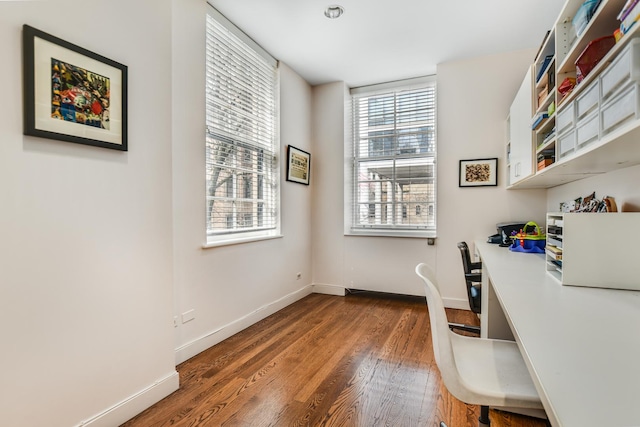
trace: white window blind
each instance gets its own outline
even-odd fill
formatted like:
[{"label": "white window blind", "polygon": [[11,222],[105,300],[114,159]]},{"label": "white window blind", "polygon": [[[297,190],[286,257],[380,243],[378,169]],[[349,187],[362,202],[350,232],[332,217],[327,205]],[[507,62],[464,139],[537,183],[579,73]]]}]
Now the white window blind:
[{"label": "white window blind", "polygon": [[358,233],[387,235],[434,236],[436,228],[436,88],[434,79],[426,79],[409,88],[387,88],[378,86],[374,91],[362,87],[352,91],[353,147],[351,187],[351,205],[352,209],[351,232]]},{"label": "white window blind", "polygon": [[206,49],[206,212],[208,241],[238,238],[236,234],[271,235],[279,226],[279,203],[276,156],[279,145],[277,134],[277,62],[268,57],[219,14],[212,10],[207,16]]}]

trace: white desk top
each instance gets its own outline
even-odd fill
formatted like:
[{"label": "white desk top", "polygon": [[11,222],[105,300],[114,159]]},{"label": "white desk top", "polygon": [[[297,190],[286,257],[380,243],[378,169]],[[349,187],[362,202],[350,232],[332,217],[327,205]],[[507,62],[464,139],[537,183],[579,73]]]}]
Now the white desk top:
[{"label": "white desk top", "polygon": [[476,240],[475,246],[482,259],[483,267],[507,318],[529,368],[550,420],[555,427],[640,427],[640,291],[634,291],[562,286],[545,272],[544,254],[513,253],[506,248]]}]

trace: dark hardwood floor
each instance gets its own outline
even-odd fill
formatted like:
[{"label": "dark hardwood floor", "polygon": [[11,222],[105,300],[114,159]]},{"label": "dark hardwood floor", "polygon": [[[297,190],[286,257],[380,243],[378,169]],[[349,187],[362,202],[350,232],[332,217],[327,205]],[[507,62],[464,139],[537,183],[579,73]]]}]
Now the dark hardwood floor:
[{"label": "dark hardwood floor", "polygon": [[[301,300],[183,363],[177,367],[180,375],[180,389],[126,423],[122,427],[155,426],[391,426],[406,427],[419,426],[438,427],[441,419],[451,427],[476,427],[479,407],[464,404],[451,396],[443,385],[433,355],[427,308],[423,298],[359,293],[342,297],[313,294]],[[491,410],[492,427],[543,427],[545,423],[540,420]],[[449,310],[450,321],[479,324],[477,318],[469,311]]]}]

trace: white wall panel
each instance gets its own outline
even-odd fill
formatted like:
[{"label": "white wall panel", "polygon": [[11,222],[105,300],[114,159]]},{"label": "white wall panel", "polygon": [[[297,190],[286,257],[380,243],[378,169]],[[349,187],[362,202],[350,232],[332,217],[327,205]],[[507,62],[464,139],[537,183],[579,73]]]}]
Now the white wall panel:
[{"label": "white wall panel", "polygon": [[[204,249],[205,234],[204,83],[204,44],[206,3],[199,0],[174,0],[173,21],[173,167],[174,303],[174,314],[179,318],[175,343],[178,363],[311,292],[311,194],[317,181],[316,161],[311,144],[311,87],[285,64],[281,64],[280,88],[281,118],[280,184],[281,188],[282,238]],[[311,185],[307,186],[286,181],[286,148],[289,144],[311,153]],[[181,314],[194,309],[195,319],[182,324]]]},{"label": "white wall panel", "polygon": [[[2,204],[0,211],[0,309],[5,320],[0,326],[4,346],[0,356],[3,373],[0,407],[4,425],[66,427],[86,422],[96,425],[122,422],[149,404],[176,389],[178,381],[173,362],[171,214],[171,4],[169,0],[149,1],[101,0],[82,4],[76,1],[0,2],[0,44],[4,66],[0,68],[4,101],[0,105],[0,185]],[[22,101],[21,30],[24,23],[129,66],[129,152],[124,152],[22,135]]]}]

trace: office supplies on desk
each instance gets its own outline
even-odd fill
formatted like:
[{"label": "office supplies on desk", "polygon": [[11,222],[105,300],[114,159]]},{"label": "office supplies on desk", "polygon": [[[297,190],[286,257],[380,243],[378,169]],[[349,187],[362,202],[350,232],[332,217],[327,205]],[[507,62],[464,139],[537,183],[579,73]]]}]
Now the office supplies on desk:
[{"label": "office supplies on desk", "polygon": [[500,247],[506,247],[511,246],[512,241],[511,239],[512,233],[516,233],[523,228],[526,224],[526,222],[504,222],[496,224],[498,234],[501,236]]},{"label": "office supplies on desk", "polygon": [[544,250],[546,242],[546,235],[540,229],[536,222],[530,221],[512,238],[513,242],[509,249],[514,252],[535,253],[544,253]]},{"label": "office supplies on desk", "polygon": [[494,244],[498,244],[502,243],[502,236],[499,234],[496,234],[492,235],[487,238],[487,242],[490,243]]},{"label": "office supplies on desk", "polygon": [[637,272],[637,243],[640,239],[640,212],[606,213],[577,213],[549,212],[547,216],[546,272],[563,285],[586,287],[620,289],[640,291],[640,283]]}]

